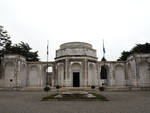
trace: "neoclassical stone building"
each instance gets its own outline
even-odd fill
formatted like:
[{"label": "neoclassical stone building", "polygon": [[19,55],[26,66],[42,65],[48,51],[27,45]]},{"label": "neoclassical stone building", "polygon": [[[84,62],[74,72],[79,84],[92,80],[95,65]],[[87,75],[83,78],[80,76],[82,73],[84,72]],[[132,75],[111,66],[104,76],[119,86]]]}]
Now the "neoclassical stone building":
[{"label": "neoclassical stone building", "polygon": [[[92,45],[87,43],[81,42],[72,42],[68,43],[61,44],[60,49],[56,50],[56,56],[55,61],[51,62],[27,62],[23,56],[17,55],[5,55],[3,59],[2,59],[0,75],[0,88],[9,87],[44,87],[47,82],[50,86],[54,86],[58,84],[67,87],[87,87],[92,85],[99,86],[103,85],[111,87],[117,86],[146,87],[150,87],[150,54],[135,54],[129,57],[126,62],[114,61],[109,61],[103,62],[97,60],[96,50],[92,48]],[[51,73],[46,71],[49,66]]]}]

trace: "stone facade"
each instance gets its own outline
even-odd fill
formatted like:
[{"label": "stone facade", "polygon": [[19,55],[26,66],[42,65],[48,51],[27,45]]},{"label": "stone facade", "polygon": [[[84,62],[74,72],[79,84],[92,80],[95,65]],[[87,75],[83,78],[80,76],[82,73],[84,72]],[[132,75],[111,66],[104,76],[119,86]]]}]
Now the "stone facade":
[{"label": "stone facade", "polygon": [[[92,48],[92,45],[87,43],[81,42],[72,42],[66,43],[61,45],[59,50],[56,51],[56,57],[54,62],[27,62],[23,56],[17,55],[5,55],[3,59],[2,59],[0,75],[0,87],[44,87],[47,82],[50,86],[54,86],[58,84],[63,86],[70,87],[87,87],[93,85],[98,86],[102,86],[102,84],[106,86],[121,86],[146,87],[150,87],[150,54],[135,54],[129,57],[126,62],[114,61],[109,61],[103,62],[97,60],[96,50]],[[51,72],[47,73],[47,68],[51,66]]]}]

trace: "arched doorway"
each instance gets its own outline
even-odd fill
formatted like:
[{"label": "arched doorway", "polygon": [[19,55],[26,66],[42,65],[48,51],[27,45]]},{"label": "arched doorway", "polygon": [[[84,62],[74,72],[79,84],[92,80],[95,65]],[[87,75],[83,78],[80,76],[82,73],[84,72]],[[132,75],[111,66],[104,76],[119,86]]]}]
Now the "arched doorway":
[{"label": "arched doorway", "polygon": [[100,77],[102,81],[102,85],[107,85],[107,80],[108,76],[107,78],[108,74],[107,76],[108,72],[108,71],[107,67],[103,65],[102,67],[101,65],[101,68]]},{"label": "arched doorway", "polygon": [[72,64],[72,68],[71,66],[72,72],[72,86],[75,87],[80,87],[81,83],[80,84],[81,78],[81,67],[79,63],[76,63]]}]

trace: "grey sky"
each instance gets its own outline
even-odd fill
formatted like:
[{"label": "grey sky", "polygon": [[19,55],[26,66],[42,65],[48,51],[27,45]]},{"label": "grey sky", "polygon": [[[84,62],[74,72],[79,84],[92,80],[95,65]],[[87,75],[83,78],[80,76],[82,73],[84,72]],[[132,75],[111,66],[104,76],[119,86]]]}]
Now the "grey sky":
[{"label": "grey sky", "polygon": [[76,41],[82,41],[90,43],[94,46],[92,47],[97,50],[97,55],[100,59],[102,56],[102,39],[106,40],[105,41],[106,57],[109,60],[116,60],[120,55],[123,50],[130,50],[135,44],[140,43],[150,42],[150,0],[0,0],[0,23],[10,34],[12,38],[13,43],[17,43],[21,41],[28,43],[34,50],[38,50],[41,60],[46,61],[46,52],[47,40],[49,40],[49,46],[50,60],[54,60],[55,54],[55,50],[59,48],[59,45],[65,42]]}]

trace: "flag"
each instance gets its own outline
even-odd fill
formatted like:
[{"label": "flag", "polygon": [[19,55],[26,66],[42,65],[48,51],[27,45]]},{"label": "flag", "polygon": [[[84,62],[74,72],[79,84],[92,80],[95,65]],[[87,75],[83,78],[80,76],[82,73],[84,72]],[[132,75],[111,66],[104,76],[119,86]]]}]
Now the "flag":
[{"label": "flag", "polygon": [[103,39],[103,53],[105,53],[104,41]]}]

